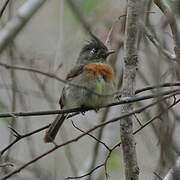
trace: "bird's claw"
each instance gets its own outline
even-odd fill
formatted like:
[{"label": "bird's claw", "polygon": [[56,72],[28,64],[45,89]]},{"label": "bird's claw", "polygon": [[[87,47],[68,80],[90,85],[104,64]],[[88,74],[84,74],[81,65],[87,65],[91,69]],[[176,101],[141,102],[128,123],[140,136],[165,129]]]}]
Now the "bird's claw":
[{"label": "bird's claw", "polygon": [[118,101],[121,101],[121,96],[118,96],[116,97]]},{"label": "bird's claw", "polygon": [[86,111],[84,110],[83,109],[80,113],[84,116]]},{"label": "bird's claw", "polygon": [[99,110],[99,108],[95,108],[94,111],[97,113]]}]

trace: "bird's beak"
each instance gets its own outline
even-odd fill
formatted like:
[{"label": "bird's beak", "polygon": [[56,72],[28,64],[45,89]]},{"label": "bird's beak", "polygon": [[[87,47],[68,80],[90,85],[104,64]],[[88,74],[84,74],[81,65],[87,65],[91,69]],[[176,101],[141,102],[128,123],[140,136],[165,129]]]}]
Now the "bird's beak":
[{"label": "bird's beak", "polygon": [[111,55],[112,54],[116,52],[113,50],[111,50],[107,52],[106,55],[107,56]]}]

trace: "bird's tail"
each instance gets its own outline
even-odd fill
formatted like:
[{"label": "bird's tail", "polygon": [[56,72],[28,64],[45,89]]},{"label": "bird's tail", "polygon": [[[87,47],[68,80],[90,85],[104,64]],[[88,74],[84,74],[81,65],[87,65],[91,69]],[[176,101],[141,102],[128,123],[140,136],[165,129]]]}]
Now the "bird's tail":
[{"label": "bird's tail", "polygon": [[57,134],[59,129],[66,118],[68,116],[65,114],[61,114],[63,115],[58,115],[54,121],[52,123],[46,132],[44,138],[44,142],[47,143],[53,142]]}]

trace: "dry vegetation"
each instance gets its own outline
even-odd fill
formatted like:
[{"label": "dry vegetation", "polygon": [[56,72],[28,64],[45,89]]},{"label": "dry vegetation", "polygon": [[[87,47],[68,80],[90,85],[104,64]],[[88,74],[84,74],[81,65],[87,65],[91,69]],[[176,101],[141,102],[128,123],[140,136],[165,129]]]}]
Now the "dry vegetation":
[{"label": "dry vegetation", "polygon": [[[180,78],[180,0],[130,0],[126,1],[106,0],[101,1],[91,0],[56,0],[52,1],[38,0],[0,0],[0,7],[0,119],[0,176],[0,180],[11,179],[34,179],[51,180],[60,179],[78,179],[95,180],[112,179],[141,180],[145,179],[164,180],[180,180],[178,159],[180,152],[179,130],[180,116],[179,110]],[[84,43],[91,38],[93,33],[117,52],[109,60],[116,73],[119,99],[115,102],[101,108],[97,114],[90,109],[86,109],[85,117],[81,114],[82,108],[59,110],[58,103],[62,88],[68,82],[64,80],[67,73],[75,63],[79,52]],[[43,140],[44,132],[57,114],[67,113],[71,113],[64,124],[54,144],[45,144]],[[176,162],[177,168],[168,172]]]}]

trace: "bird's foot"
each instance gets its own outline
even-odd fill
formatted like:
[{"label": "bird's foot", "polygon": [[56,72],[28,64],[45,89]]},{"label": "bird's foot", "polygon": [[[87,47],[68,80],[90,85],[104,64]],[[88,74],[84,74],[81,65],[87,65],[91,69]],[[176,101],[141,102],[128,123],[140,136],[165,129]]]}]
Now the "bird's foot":
[{"label": "bird's foot", "polygon": [[121,101],[121,96],[117,96],[116,99],[119,101]]},{"label": "bird's foot", "polygon": [[99,110],[99,108],[94,108],[94,111],[97,113]]},{"label": "bird's foot", "polygon": [[81,110],[80,113],[84,116],[87,110],[87,107],[85,106],[81,106]]}]

